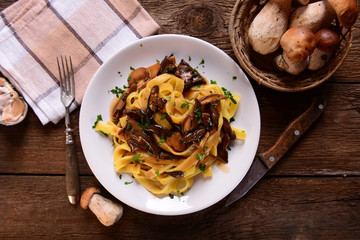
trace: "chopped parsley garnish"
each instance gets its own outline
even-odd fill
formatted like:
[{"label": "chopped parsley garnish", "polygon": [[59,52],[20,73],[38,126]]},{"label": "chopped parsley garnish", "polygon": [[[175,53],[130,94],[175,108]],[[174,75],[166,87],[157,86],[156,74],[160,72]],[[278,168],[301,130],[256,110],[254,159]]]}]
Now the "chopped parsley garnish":
[{"label": "chopped parsley garnish", "polygon": [[159,141],[160,143],[164,143],[165,141],[164,137],[162,135]]},{"label": "chopped parsley garnish", "polygon": [[159,170],[158,170],[155,172],[158,177],[160,176]]},{"label": "chopped parsley garnish", "polygon": [[232,79],[235,80],[237,79],[237,76],[233,76]]},{"label": "chopped parsley garnish", "polygon": [[128,123],[127,123],[125,131],[127,131],[131,130],[132,126]]},{"label": "chopped parsley garnish", "polygon": [[205,61],[206,60],[202,59],[199,65],[206,63],[205,62]]},{"label": "chopped parsley garnish", "polygon": [[91,127],[94,128],[95,128],[97,124],[99,121],[103,121],[102,116],[101,115],[97,115],[97,117],[96,121],[95,121],[93,126]]},{"label": "chopped parsley garnish", "polygon": [[160,120],[162,120],[166,118],[167,113],[163,113],[161,116]]},{"label": "chopped parsley garnish", "polygon": [[194,112],[197,117],[201,117],[202,115],[202,108],[201,107],[197,109],[194,111]]},{"label": "chopped parsley garnish", "polygon": [[189,56],[188,60],[191,61],[191,56]]},{"label": "chopped parsley garnish", "polygon": [[142,45],[144,44],[140,44],[140,47],[144,46]]},{"label": "chopped parsley garnish", "polygon": [[234,117],[231,117],[230,119],[230,123],[234,121],[235,121]]},{"label": "chopped parsley garnish", "polygon": [[108,137],[109,133],[105,133],[104,131],[100,130],[98,131],[104,135],[104,136]]},{"label": "chopped parsley garnish", "polygon": [[122,179],[122,175],[120,173],[119,177],[120,181]]},{"label": "chopped parsley garnish", "polygon": [[230,99],[234,104],[237,104],[236,100],[234,99],[231,92],[226,89],[227,88],[222,87],[222,89],[224,92],[225,97]]},{"label": "chopped parsley garnish", "polygon": [[137,154],[132,157],[131,162],[133,162],[138,163],[139,161],[138,160],[141,155],[142,154]]},{"label": "chopped parsley garnish", "polygon": [[202,164],[200,164],[198,168],[198,169],[204,173],[206,173],[206,165]]},{"label": "chopped parsley garnish", "polygon": [[189,109],[189,105],[192,104],[194,104],[185,100],[185,101],[182,105],[181,103],[181,108],[187,107],[185,108]]},{"label": "chopped parsley garnish", "polygon": [[211,84],[217,84],[217,82],[213,80],[210,80]]},{"label": "chopped parsley garnish", "polygon": [[130,67],[130,71],[131,69],[132,71],[136,69],[131,66]]},{"label": "chopped parsley garnish", "polygon": [[170,193],[169,192],[169,196],[172,200],[174,197],[174,195]]},{"label": "chopped parsley garnish", "polygon": [[169,97],[165,99],[165,100],[169,101],[171,98],[172,97]]},{"label": "chopped parsley garnish", "polygon": [[115,94],[117,98],[119,98],[119,94],[121,94],[125,92],[124,90],[116,86],[115,87],[115,88],[110,90],[111,93]]},{"label": "chopped parsley garnish", "polygon": [[133,183],[133,181],[129,182],[125,182],[125,185],[128,185]]},{"label": "chopped parsley garnish", "polygon": [[160,62],[157,58],[156,61],[156,62]]},{"label": "chopped parsley garnish", "polygon": [[148,119],[147,118],[144,122],[144,117],[141,117],[141,124],[137,125],[141,128],[148,127],[150,124],[150,120]]},{"label": "chopped parsley garnish", "polygon": [[227,146],[227,148],[230,152],[231,150],[230,146]]},{"label": "chopped parsley garnish", "polygon": [[200,85],[195,85],[195,88],[200,88],[202,86]]},{"label": "chopped parsley garnish", "polygon": [[128,76],[127,81],[130,81],[131,80],[131,76]]},{"label": "chopped parsley garnish", "polygon": [[204,153],[198,153],[197,156],[197,160],[201,160],[204,155]]}]

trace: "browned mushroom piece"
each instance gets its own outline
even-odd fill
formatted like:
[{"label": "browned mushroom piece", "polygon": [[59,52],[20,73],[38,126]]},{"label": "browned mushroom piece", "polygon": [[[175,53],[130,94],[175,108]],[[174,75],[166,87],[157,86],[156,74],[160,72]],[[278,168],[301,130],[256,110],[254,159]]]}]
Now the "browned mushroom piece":
[{"label": "browned mushroom piece", "polygon": [[174,55],[172,54],[168,56],[167,56],[161,61],[160,68],[160,72],[161,74],[166,73],[175,73],[177,67],[176,66],[176,60]]},{"label": "browned mushroom piece", "polygon": [[159,97],[159,87],[160,86],[156,85],[152,87],[148,100],[148,104],[147,108],[150,108],[153,112],[157,112],[162,109],[163,109],[167,101],[164,99]]},{"label": "browned mushroom piece", "polygon": [[89,208],[96,216],[101,223],[106,226],[111,226],[119,220],[123,214],[123,207],[118,203],[112,201],[100,195],[101,192],[99,188],[95,187],[88,187],[83,193],[81,197],[80,204],[83,209]]},{"label": "browned mushroom piece", "polygon": [[185,136],[188,132],[195,130],[198,127],[200,119],[202,115],[202,107],[200,101],[197,99],[195,99],[194,108],[194,112],[190,113],[188,116],[186,116],[182,124],[182,131]]},{"label": "browned mushroom piece", "polygon": [[212,128],[213,126],[216,130],[218,128],[219,114],[218,109],[212,104],[207,104],[209,105],[210,113],[210,120],[211,118]]},{"label": "browned mushroom piece", "polygon": [[217,155],[218,159],[219,159],[225,163],[228,163],[228,152],[227,150],[230,138],[228,134],[226,132],[222,138],[222,141],[218,144],[217,149]]},{"label": "browned mushroom piece", "polygon": [[166,143],[176,151],[181,152],[179,151],[184,151],[186,149],[186,145],[181,142],[180,140],[182,137],[181,133],[180,132],[176,132],[178,133],[172,135],[166,139]]},{"label": "browned mushroom piece", "polygon": [[160,70],[161,66],[159,62],[157,62],[157,63],[148,67],[147,68],[150,73],[150,77],[151,79],[156,77],[158,74]]},{"label": "browned mushroom piece", "polygon": [[125,110],[126,102],[127,98],[129,94],[128,92],[125,92],[121,97],[115,106],[112,110],[112,115],[111,113],[112,119],[112,120],[114,123],[118,123],[119,119],[123,114],[124,108]]},{"label": "browned mushroom piece", "polygon": [[189,133],[179,140],[184,144],[188,144],[194,141],[196,141],[200,142],[202,137],[205,135],[206,131],[206,129],[202,128],[200,128],[194,131]]},{"label": "browned mushroom piece", "polygon": [[208,95],[201,98],[200,101],[202,105],[206,105],[208,103],[213,103],[220,100],[226,99],[226,97],[222,94],[210,94],[212,95]]},{"label": "browned mushroom piece", "polygon": [[146,80],[150,79],[151,75],[148,69],[144,68],[143,66],[132,71],[129,76],[129,82],[128,80],[129,86],[130,86],[141,80],[148,81]]},{"label": "browned mushroom piece", "polygon": [[228,135],[230,139],[231,140],[232,140],[236,139],[236,135],[234,131],[233,131],[229,122],[224,116],[223,118],[223,129],[226,134],[228,134]]},{"label": "browned mushroom piece", "polygon": [[175,178],[179,178],[184,177],[184,172],[182,171],[174,171],[172,172],[164,172],[164,174],[171,176]]},{"label": "browned mushroom piece", "polygon": [[153,133],[159,136],[159,137],[166,138],[172,136],[172,135],[171,131],[164,127],[160,125],[156,124],[151,124],[148,126],[144,126],[143,129],[144,131]]},{"label": "browned mushroom piece", "polygon": [[151,151],[156,157],[159,156],[159,149],[154,140],[142,130],[135,130],[133,129],[129,131],[129,136],[130,138],[128,142],[133,153],[134,151],[134,149],[140,148],[142,149]]},{"label": "browned mushroom piece", "polygon": [[193,77],[193,71],[194,71],[192,67],[186,62],[182,59],[179,64],[175,73],[174,72],[175,76],[176,76],[180,78],[186,82],[190,81]]}]

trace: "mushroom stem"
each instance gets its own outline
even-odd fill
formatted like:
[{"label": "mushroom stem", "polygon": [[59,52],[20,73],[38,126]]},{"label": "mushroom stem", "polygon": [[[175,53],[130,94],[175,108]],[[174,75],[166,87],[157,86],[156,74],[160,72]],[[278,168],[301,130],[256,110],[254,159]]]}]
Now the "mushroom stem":
[{"label": "mushroom stem", "polygon": [[120,219],[123,213],[123,207],[119,204],[112,201],[98,194],[94,194],[90,200],[89,208],[96,216],[101,223],[106,226],[110,226],[112,225]]}]

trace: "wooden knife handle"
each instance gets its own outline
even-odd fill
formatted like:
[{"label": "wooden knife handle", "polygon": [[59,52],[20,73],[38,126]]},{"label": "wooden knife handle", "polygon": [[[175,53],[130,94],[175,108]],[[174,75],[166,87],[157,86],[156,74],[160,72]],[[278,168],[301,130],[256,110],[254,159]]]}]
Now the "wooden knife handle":
[{"label": "wooden knife handle", "polygon": [[326,106],[326,102],[324,97],[315,97],[312,102],[311,106],[308,109],[289,124],[279,137],[274,145],[267,151],[263,153],[259,154],[260,159],[262,160],[269,169],[274,165],[304,133],[315,121],[323,112]]},{"label": "wooden knife handle", "polygon": [[[78,202],[80,194],[79,180],[78,173],[79,175],[79,170],[77,158],[74,144],[72,143],[68,143],[67,141],[65,149],[66,153],[66,189],[68,197],[70,202],[73,204],[75,204]],[[71,198],[74,200],[70,200]]]}]

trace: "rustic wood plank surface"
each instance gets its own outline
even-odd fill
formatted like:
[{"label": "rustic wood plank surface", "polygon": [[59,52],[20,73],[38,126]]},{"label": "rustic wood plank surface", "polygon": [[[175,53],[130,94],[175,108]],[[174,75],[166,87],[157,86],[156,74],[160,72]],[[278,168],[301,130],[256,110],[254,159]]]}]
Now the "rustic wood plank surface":
[{"label": "rustic wood plank surface", "polygon": [[[358,239],[360,235],[360,72],[360,22],[358,18],[354,28],[353,44],[345,61],[329,81],[314,89],[303,93],[282,93],[260,86],[251,80],[259,102],[262,126],[258,152],[266,151],[274,142],[281,131],[292,119],[305,110],[312,96],[323,94],[327,97],[328,106],[324,114],[265,177],[251,190],[247,196],[229,207],[224,208],[225,199],[205,210],[192,214],[174,217],[157,216],[141,212],[126,206],[123,218],[113,227],[103,227],[91,212],[70,205],[65,197],[64,130],[64,120],[57,125],[49,124],[43,127],[31,109],[23,123],[10,127],[0,126],[0,211],[0,239],[62,239],[66,238],[81,239],[169,239],[335,239]],[[214,44],[237,61],[231,47],[228,32],[229,19],[235,0],[202,1],[184,0],[138,0],[161,27],[159,34],[174,33],[195,36]],[[70,115],[74,128],[81,178],[81,189],[99,184],[87,164],[82,152],[78,131],[79,108]],[[0,11],[15,2],[15,0],[0,0]],[[105,196],[115,200],[109,193],[102,189]]]}]

